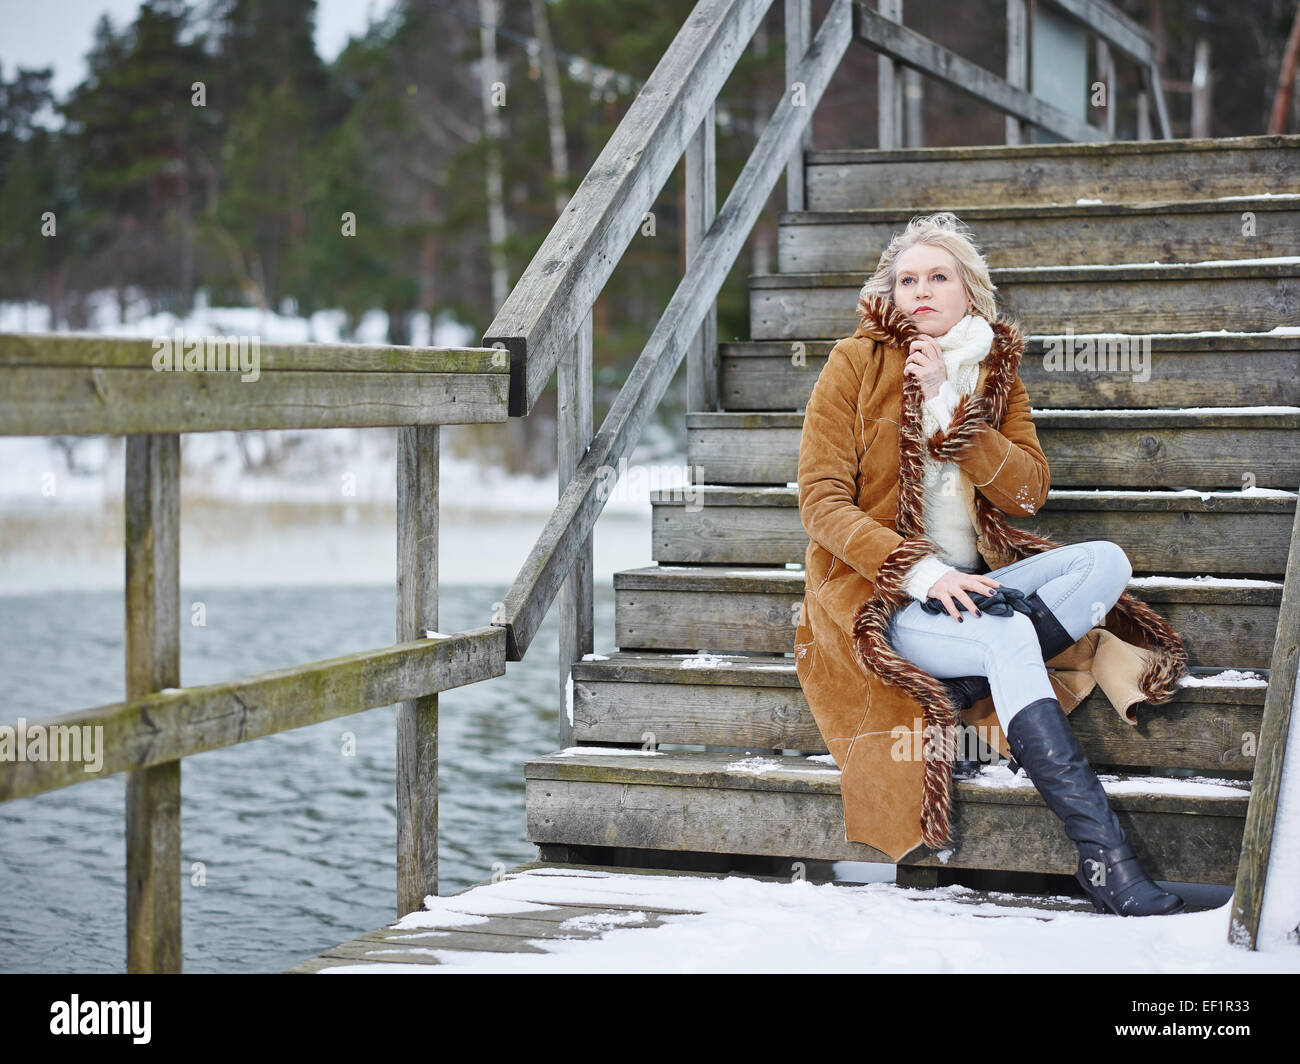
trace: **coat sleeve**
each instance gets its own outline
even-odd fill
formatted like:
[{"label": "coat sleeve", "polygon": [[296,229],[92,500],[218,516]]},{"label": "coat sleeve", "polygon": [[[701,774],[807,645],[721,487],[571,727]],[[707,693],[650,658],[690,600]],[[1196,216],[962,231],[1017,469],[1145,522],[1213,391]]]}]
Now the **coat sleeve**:
[{"label": "coat sleeve", "polygon": [[928,441],[930,452],[936,459],[954,461],[971,479],[973,486],[1001,511],[1013,516],[1026,516],[1037,512],[1047,500],[1050,478],[1048,462],[1039,442],[1031,414],[1028,395],[1017,373],[1008,395],[1007,411],[999,428],[994,428],[988,419],[982,396],[962,395],[947,431],[934,433]]},{"label": "coat sleeve", "polygon": [[[847,352],[845,340],[834,346],[806,405],[800,443],[798,467],[798,495],[801,520],[809,537],[872,582],[882,562],[904,538],[889,527],[867,516],[855,502],[858,468],[855,434],[858,418],[859,373]],[[875,344],[870,338],[857,338],[856,343]]]}]

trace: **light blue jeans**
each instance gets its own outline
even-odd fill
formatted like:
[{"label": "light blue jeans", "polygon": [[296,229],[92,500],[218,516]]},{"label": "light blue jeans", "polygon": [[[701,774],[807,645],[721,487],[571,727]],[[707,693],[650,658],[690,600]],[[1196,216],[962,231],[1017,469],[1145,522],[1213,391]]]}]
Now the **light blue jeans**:
[{"label": "light blue jeans", "polygon": [[[1027,615],[1015,611],[1006,617],[987,613],[976,616],[957,599],[953,602],[963,620],[959,622],[947,613],[929,614],[916,599],[893,614],[889,628],[890,643],[899,654],[939,679],[978,675],[987,676],[996,714],[1004,731],[1015,713],[1038,699],[1054,696],[1035,628]],[[1111,541],[1095,540],[1054,548],[984,574],[1027,595],[1035,591],[1075,640],[1101,622],[1125,589],[1133,569],[1123,549]]]}]

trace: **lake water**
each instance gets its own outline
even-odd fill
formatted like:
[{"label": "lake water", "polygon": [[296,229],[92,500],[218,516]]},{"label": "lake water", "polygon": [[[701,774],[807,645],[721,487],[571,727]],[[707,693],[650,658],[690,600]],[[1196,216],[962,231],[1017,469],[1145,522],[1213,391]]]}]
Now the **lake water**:
[{"label": "lake water", "polygon": [[[391,705],[184,759],[182,771],[183,968],[187,972],[276,972],[397,918],[395,890],[395,710]],[[124,774],[0,804],[0,972],[125,972]],[[560,705],[554,611],[539,630],[524,662],[510,662],[505,676],[445,692],[439,698],[439,887],[444,896],[490,878],[496,861],[508,868],[537,858],[537,847],[525,841],[524,761],[555,750]],[[392,587],[221,589],[181,588],[182,685],[201,685],[393,643],[396,598]],[[0,597],[0,655],[7,694],[0,722],[37,719],[121,700],[124,690],[123,598],[120,591]],[[480,587],[442,586],[438,630],[450,633],[486,624],[508,585]],[[596,580],[594,652],[613,654],[613,588]],[[204,604],[206,625],[191,625],[192,603]],[[344,756],[344,732],[355,735],[355,756]],[[195,885],[195,865],[201,864],[203,884]]]}]

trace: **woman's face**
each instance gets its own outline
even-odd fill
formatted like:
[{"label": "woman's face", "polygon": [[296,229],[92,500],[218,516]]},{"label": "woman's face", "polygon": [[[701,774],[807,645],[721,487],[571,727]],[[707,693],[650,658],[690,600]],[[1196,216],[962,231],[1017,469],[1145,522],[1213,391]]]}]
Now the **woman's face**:
[{"label": "woman's face", "polygon": [[945,248],[924,244],[915,244],[897,258],[894,287],[894,301],[897,307],[911,318],[920,332],[937,337],[946,333],[969,312],[971,301],[961,280],[954,257]]}]

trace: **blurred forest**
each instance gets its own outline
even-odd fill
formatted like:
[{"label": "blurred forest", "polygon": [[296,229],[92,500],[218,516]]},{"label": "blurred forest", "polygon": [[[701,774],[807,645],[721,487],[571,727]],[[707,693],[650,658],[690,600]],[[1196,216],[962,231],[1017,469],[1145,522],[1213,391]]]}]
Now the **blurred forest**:
[{"label": "blurred forest", "polygon": [[[406,0],[327,64],[313,47],[316,0],[145,0],[129,26],[99,21],[85,79],[64,100],[52,97],[49,70],[0,71],[0,301],[45,304],[54,329],[85,329],[89,296],[112,291],[122,314],[142,297],[153,310],[185,314],[201,288],[212,306],[255,306],[304,315],[329,307],[346,311],[349,331],[372,308],[387,312],[390,343],[409,343],[411,314],[447,312],[482,337],[507,286],[517,279],[692,8],[689,0]],[[1294,0],[1242,0],[1236,4],[1122,0],[1117,5],[1157,34],[1174,136],[1189,136],[1190,88],[1197,40],[1209,41],[1212,94],[1210,136],[1265,133],[1296,5]],[[655,234],[636,238],[594,312],[597,426],[682,274],[682,166],[654,203]],[[721,95],[718,137],[719,207],[783,89],[782,5],[778,2]],[[815,148],[873,147],[876,139],[876,57],[868,47],[852,46],[814,117]],[[905,23],[996,72],[1005,70],[1004,4],[906,1]],[[1001,113],[928,79],[922,107],[925,145],[994,144],[1004,140]],[[719,339],[747,333],[746,275],[775,269],[776,221],[785,199],[779,184],[719,300]],[[1134,137],[1137,74],[1119,58],[1118,137]],[[484,106],[485,52],[507,90],[505,107]],[[514,430],[523,455],[549,454],[534,425]],[[43,213],[57,218],[57,239],[43,234]],[[499,189],[489,179],[494,148],[500,160]],[[343,213],[355,215],[355,235],[344,235]],[[828,3],[814,0],[814,27]],[[1298,129],[1294,104],[1285,129]]]}]

